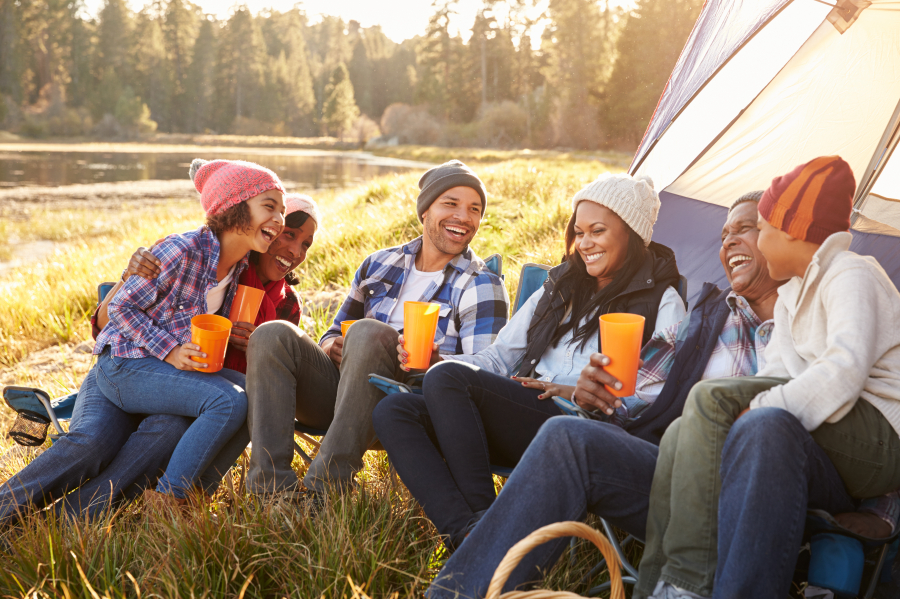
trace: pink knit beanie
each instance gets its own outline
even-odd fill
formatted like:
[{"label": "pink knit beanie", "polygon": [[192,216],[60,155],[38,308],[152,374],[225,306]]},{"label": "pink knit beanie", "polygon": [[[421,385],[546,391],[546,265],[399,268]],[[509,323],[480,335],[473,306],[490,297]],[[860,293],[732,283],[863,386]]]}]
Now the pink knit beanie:
[{"label": "pink knit beanie", "polygon": [[219,214],[240,203],[271,189],[276,189],[285,194],[284,186],[274,172],[257,164],[243,161],[217,160],[209,161],[193,159],[190,169],[190,176],[201,196],[201,204],[207,215],[212,216]]},{"label": "pink knit beanie", "polygon": [[317,228],[321,227],[321,220],[316,202],[309,196],[302,194],[291,193],[284,196],[285,212],[285,217],[295,212],[303,212],[309,215],[316,224]]}]

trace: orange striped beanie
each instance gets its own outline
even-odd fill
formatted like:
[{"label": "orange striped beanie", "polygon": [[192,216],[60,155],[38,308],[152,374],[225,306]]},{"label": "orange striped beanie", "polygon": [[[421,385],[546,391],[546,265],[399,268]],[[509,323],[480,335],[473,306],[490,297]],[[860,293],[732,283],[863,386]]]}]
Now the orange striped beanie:
[{"label": "orange striped beanie", "polygon": [[775,178],[770,186],[764,193],[758,205],[759,213],[770,225],[798,239],[821,245],[830,234],[850,230],[850,220],[856,184],[853,173],[848,163],[838,156],[823,156],[797,167],[787,174]]}]

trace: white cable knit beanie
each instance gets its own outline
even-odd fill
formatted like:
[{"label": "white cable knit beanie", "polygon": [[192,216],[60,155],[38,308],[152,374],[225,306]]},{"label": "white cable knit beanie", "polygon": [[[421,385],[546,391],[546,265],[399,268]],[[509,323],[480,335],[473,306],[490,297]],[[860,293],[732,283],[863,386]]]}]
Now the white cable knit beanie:
[{"label": "white cable knit beanie", "polygon": [[576,193],[573,199],[573,213],[581,201],[588,200],[606,207],[615,213],[643,239],[645,246],[649,245],[660,206],[659,196],[654,188],[652,179],[645,175],[634,177],[624,173],[618,174],[605,173]]}]

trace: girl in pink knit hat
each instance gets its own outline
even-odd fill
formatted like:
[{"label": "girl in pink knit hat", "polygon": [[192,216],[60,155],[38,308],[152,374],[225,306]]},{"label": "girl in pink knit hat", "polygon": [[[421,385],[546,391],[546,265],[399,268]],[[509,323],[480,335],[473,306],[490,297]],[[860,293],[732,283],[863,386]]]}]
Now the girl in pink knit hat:
[{"label": "girl in pink knit hat", "polygon": [[160,262],[158,278],[150,280],[131,276],[108,305],[109,323],[98,336],[94,351],[98,356],[96,382],[104,396],[125,412],[141,414],[171,414],[196,418],[178,444],[155,491],[146,491],[147,499],[157,504],[183,504],[192,488],[217,482],[224,472],[211,472],[214,459],[230,443],[246,443],[246,433],[242,434],[247,408],[243,373],[225,368],[214,374],[199,372],[207,357],[191,340],[191,318],[201,314],[228,315],[237,286],[248,267],[251,250],[264,255],[284,228],[284,187],[274,172],[249,162],[218,160],[209,162],[197,159],[189,170],[207,216],[205,225],[196,230],[170,236],[153,250]]}]

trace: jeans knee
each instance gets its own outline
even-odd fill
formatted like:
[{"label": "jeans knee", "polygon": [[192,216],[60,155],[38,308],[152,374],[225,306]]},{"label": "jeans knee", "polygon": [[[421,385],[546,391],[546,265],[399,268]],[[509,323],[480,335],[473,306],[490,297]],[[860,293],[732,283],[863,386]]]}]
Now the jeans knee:
[{"label": "jeans knee", "polygon": [[423,391],[427,397],[444,397],[448,391],[461,391],[474,381],[477,372],[476,368],[466,363],[449,360],[445,360],[437,364],[428,370],[423,382]]},{"label": "jeans knee", "polygon": [[248,362],[252,360],[266,359],[267,355],[271,352],[271,348],[281,344],[285,344],[286,340],[295,338],[299,335],[305,335],[302,330],[287,321],[274,320],[263,323],[255,329],[249,340],[246,354]]},{"label": "jeans knee", "polygon": [[237,386],[233,386],[232,388],[224,390],[216,399],[214,405],[214,409],[225,416],[231,422],[242,422],[246,420],[248,409],[247,394]]},{"label": "jeans knee", "polygon": [[389,437],[396,423],[413,419],[424,409],[422,395],[404,393],[394,393],[387,396],[377,404],[372,413],[373,426],[376,434],[379,438]]},{"label": "jeans knee", "polygon": [[349,345],[352,339],[361,338],[364,343],[374,345],[384,345],[393,350],[397,344],[398,332],[390,326],[375,319],[367,318],[356,321],[353,326],[349,328],[344,342]]},{"label": "jeans knee", "polygon": [[146,434],[153,435],[162,440],[177,443],[186,432],[192,423],[194,419],[182,416],[163,414],[153,414],[145,417],[141,422],[138,428],[138,431]]},{"label": "jeans knee", "polygon": [[723,461],[756,459],[771,460],[778,460],[790,455],[798,455],[802,450],[802,441],[805,435],[805,430],[796,417],[782,408],[756,408],[747,412],[736,421],[729,432],[723,451]]}]

